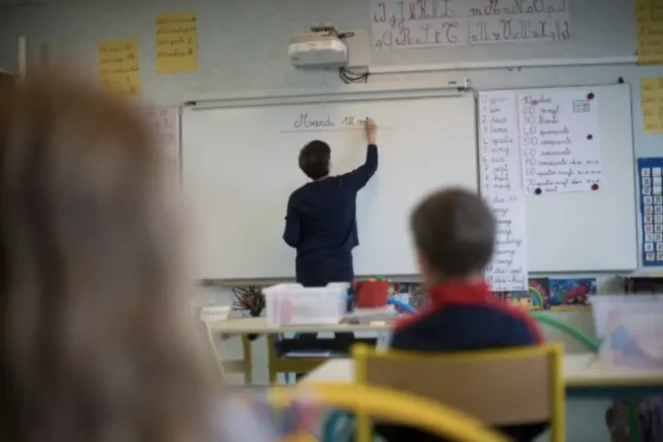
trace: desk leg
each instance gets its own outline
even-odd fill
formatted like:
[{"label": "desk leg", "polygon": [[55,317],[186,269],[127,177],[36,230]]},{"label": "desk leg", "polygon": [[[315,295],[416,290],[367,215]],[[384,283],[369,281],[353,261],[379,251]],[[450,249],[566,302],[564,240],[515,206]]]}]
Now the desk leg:
[{"label": "desk leg", "polygon": [[250,337],[246,335],[242,335],[242,345],[244,356],[244,373],[245,385],[248,387],[253,384],[253,380],[252,373],[253,375],[252,352],[252,344],[253,342]]},{"label": "desk leg", "polygon": [[641,442],[640,431],[639,406],[639,400],[637,398],[628,400],[629,433],[630,442]]}]

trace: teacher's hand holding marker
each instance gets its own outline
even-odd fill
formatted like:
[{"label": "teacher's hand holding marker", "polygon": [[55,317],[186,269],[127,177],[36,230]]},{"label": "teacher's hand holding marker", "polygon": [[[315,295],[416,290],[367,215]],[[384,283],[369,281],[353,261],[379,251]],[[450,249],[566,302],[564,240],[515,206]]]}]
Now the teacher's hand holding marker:
[{"label": "teacher's hand holding marker", "polygon": [[364,126],[368,143],[370,145],[375,145],[377,137],[377,126],[374,120],[370,118],[366,118],[364,122]]}]

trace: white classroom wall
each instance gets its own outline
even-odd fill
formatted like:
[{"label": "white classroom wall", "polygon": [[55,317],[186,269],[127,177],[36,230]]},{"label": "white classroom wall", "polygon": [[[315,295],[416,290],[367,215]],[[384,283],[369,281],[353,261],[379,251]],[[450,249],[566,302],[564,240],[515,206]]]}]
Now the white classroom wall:
[{"label": "white classroom wall", "polygon": [[[144,99],[159,105],[177,105],[188,97],[203,94],[222,94],[283,88],[321,88],[340,84],[335,73],[299,72],[294,70],[286,56],[286,45],[291,34],[306,32],[312,22],[327,20],[342,29],[369,28],[369,0],[195,0],[177,2],[172,0],[0,0],[0,67],[16,72],[18,36],[27,36],[29,66],[37,66],[47,58],[75,60],[76,66],[88,73],[93,82],[96,77],[97,43],[102,40],[138,38],[140,47],[141,87]],[[637,67],[633,64],[612,64],[597,66],[580,66],[575,63],[583,60],[601,58],[608,63],[622,63],[635,55],[634,0],[570,0],[572,35],[570,44],[528,43],[515,49],[510,45],[489,45],[470,48],[410,50],[402,52],[374,54],[374,64],[397,70],[394,66],[408,66],[464,62],[489,65],[494,62],[526,57],[546,62],[557,59],[561,67],[477,69],[458,71],[408,72],[374,75],[371,82],[390,82],[468,77],[476,89],[560,86],[615,83],[620,76],[632,86],[634,141],[636,156],[655,156],[663,152],[663,136],[644,134],[640,108],[639,77],[663,75],[663,66]],[[155,13],[195,10],[198,20],[199,71],[195,73],[156,75],[154,67]],[[580,407],[571,418],[575,439],[590,442],[609,439],[603,424],[604,402],[595,407]],[[196,303],[229,302],[233,295],[226,289],[200,288]],[[590,312],[555,313],[587,331],[592,332]],[[599,292],[617,292],[622,289],[611,274],[595,274],[599,281]],[[257,380],[266,378],[264,368],[258,368]],[[265,358],[262,352],[255,355],[259,363]],[[577,351],[578,347],[569,342],[569,350]]]},{"label": "white classroom wall", "polygon": [[[327,20],[342,29],[370,29],[369,0],[193,0],[185,2],[169,0],[0,0],[0,67],[15,71],[18,63],[17,48],[19,35],[27,36],[29,66],[38,66],[45,60],[69,60],[96,80],[97,44],[100,40],[131,38],[139,38],[142,95],[146,101],[159,105],[176,105],[193,96],[235,94],[241,91],[331,87],[341,84],[335,73],[303,72],[294,70],[286,55],[286,46],[291,34],[306,32],[311,23]],[[373,64],[395,70],[432,65],[447,66],[452,62],[487,66],[517,58],[547,62],[554,60],[566,65],[554,67],[481,69],[454,71],[412,72],[373,75],[371,82],[396,82],[469,77],[476,89],[515,88],[614,83],[620,77],[632,85],[635,147],[637,156],[658,155],[663,136],[644,135],[641,118],[638,81],[641,76],[663,75],[663,67],[639,67],[621,64],[594,66],[579,66],[574,63],[600,59],[606,62],[624,62],[635,55],[634,0],[571,0],[572,39],[570,43],[525,43],[515,49],[511,44],[448,49],[420,49],[373,54]],[[198,20],[199,71],[194,73],[157,75],[154,68],[155,13],[195,10]],[[613,292],[622,290],[611,274],[596,274],[601,292]],[[201,302],[214,301],[217,290],[204,289]]]}]

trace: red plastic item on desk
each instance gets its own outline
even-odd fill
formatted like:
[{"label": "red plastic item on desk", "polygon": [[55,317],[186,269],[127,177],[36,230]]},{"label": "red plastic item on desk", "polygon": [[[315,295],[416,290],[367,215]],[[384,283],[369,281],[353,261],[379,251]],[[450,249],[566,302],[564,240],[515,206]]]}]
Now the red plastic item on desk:
[{"label": "red plastic item on desk", "polygon": [[387,302],[389,289],[389,282],[385,280],[370,280],[368,281],[357,281],[355,289],[355,304],[357,308],[378,308],[387,306]]}]

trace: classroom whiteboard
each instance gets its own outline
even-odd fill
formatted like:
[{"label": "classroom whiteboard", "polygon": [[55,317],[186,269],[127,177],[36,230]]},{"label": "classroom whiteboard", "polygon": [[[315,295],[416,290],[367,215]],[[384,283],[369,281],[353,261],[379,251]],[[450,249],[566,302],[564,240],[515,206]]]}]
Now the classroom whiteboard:
[{"label": "classroom whiteboard", "polygon": [[[192,205],[194,216],[192,234],[196,236],[196,274],[198,278],[225,279],[289,278],[295,276],[295,252],[282,241],[287,202],[291,192],[307,182],[297,163],[299,150],[310,140],[321,139],[331,144],[333,173],[338,174],[350,171],[364,162],[366,151],[365,135],[358,120],[369,116],[378,122],[379,168],[375,176],[358,196],[357,211],[360,246],[353,251],[356,275],[411,275],[417,272],[409,231],[409,214],[412,206],[428,193],[444,186],[460,186],[478,191],[475,100],[472,94],[440,89],[416,89],[396,91],[363,91],[351,88],[322,96],[313,95],[290,97],[221,101],[207,109],[197,106],[184,108],[182,118],[182,176],[184,190]],[[300,126],[305,114],[308,123]]]},{"label": "classroom whiteboard", "polygon": [[[600,187],[595,191],[554,192],[537,195],[529,193],[526,198],[526,233],[528,269],[530,273],[576,272],[630,270],[637,268],[637,237],[634,153],[633,148],[630,87],[624,84],[568,88],[520,89],[509,91],[517,96],[529,95],[537,97],[568,91],[581,91],[583,97],[592,94],[592,106],[597,105],[602,175]],[[479,105],[479,119],[491,117],[482,113],[485,109]],[[523,108],[519,107],[514,110],[515,116]]]}]

